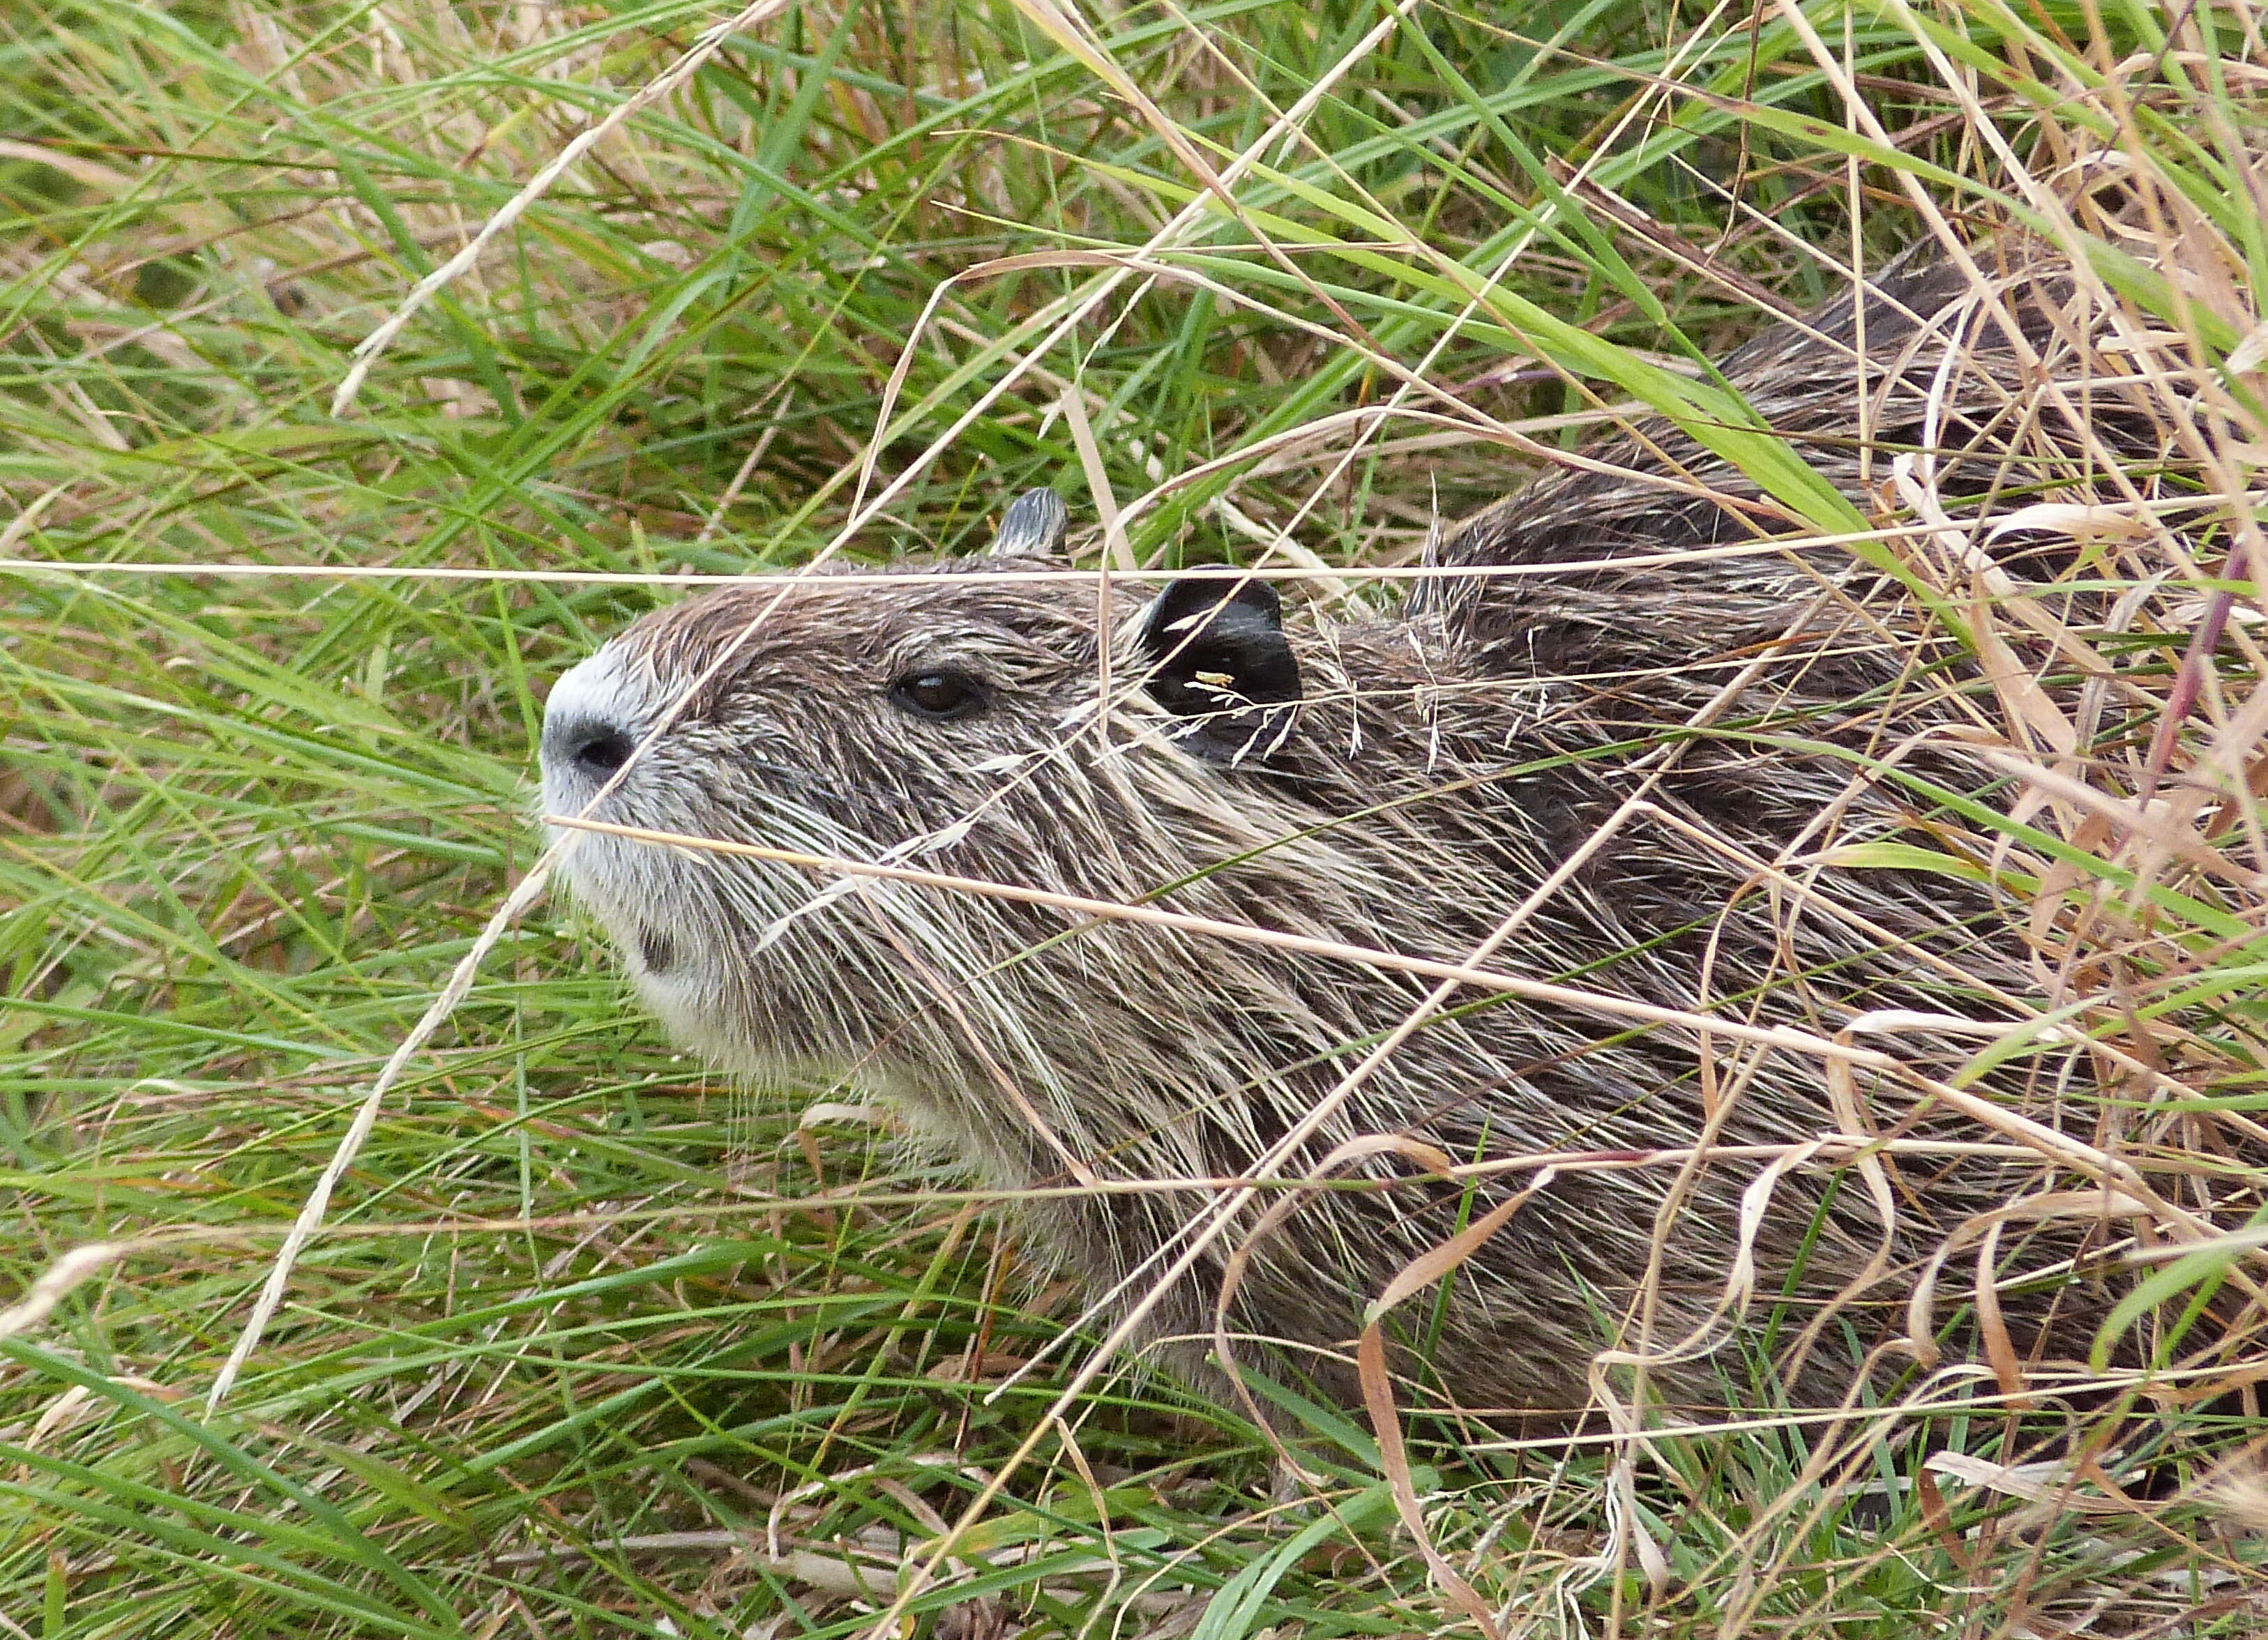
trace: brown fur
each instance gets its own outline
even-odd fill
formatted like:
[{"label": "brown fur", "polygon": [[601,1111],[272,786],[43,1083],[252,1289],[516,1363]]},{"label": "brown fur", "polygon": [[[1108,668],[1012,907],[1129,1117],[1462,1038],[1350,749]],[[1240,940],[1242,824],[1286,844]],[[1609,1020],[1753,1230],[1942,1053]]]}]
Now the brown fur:
[{"label": "brown fur", "polygon": [[[1652,776],[1651,808],[1597,848],[1492,960],[1498,969],[1619,998],[1833,1034],[1866,1010],[1902,1009],[2007,1023],[2051,1003],[2018,936],[2027,908],[1935,874],[1841,865],[1837,850],[1893,839],[1990,858],[1922,783],[1991,790],[1949,729],[1982,710],[1960,650],[1877,570],[1827,548],[1431,583],[1397,613],[1338,622],[1307,611],[1285,622],[1305,690],[1284,744],[1232,766],[1191,755],[1145,681],[1138,614],[1152,588],[1116,589],[1108,709],[1100,714],[1096,588],[1086,576],[996,582],[955,571],[1048,567],[995,557],[887,588],[811,580],[753,626],[777,588],[729,588],[648,616],[610,646],[576,689],[638,736],[731,644],[739,648],[595,813],[607,820],[996,879],[1460,962]],[[1432,981],[1321,957],[894,883],[844,887],[799,870],[585,835],[569,871],[670,1028],[722,1064],[756,1075],[854,1075],[996,1186],[1240,1176],[1423,1001]],[[1403,1135],[1462,1163],[1565,1151],[1572,1159],[1451,1276],[1435,1340],[1395,1355],[1467,1405],[1572,1414],[1591,1400],[1591,1362],[1606,1347],[1668,1351],[1649,1375],[1656,1394],[1712,1405],[1749,1394],[1752,1343],[1725,1305],[1748,1193],[1767,1169],[1752,1153],[1690,1166],[1616,1165],[1612,1154],[1697,1144],[1785,1147],[1852,1132],[1981,1142],[1999,1136],[1939,1112],[1915,1077],[1859,1074],[1845,1109],[1819,1057],[1467,989],[1363,1081],[1285,1172],[1297,1177],[1362,1136]],[[1948,274],[1897,276],[1867,304],[1871,451],[1859,450],[1850,304],[1773,330],[1723,370],[1863,510],[1900,449],[1939,451],[1938,489],[1984,511],[2088,480],[2078,453],[2051,471],[2031,457],[2083,447],[1992,321]],[[1934,1312],[1942,1322],[1966,1301],[1983,1214],[2077,1178],[2016,1159],[1904,1156],[1881,1175],[1892,1210],[1853,1169],[1797,1165],[1775,1180],[1755,1231],[1756,1314],[1790,1293],[1776,1338],[1781,1386],[1802,1401],[1840,1401],[1855,1381],[1852,1356],[1901,1336],[1916,1276],[1949,1237],[1965,1233]],[[1229,1324],[1278,1347],[1243,1352],[1351,1397],[1346,1352],[1368,1299],[1414,1260],[1537,1176],[1532,1170],[1445,1182],[1402,1150],[1366,1154],[1336,1173],[1374,1188],[1311,1191],[1258,1241],[1248,1212],[1169,1295],[1146,1330],[1190,1368],[1208,1349],[1230,1252],[1248,1251]],[[1473,519],[1439,555],[1444,567],[1556,565],[1756,540],[1776,526],[1749,482],[1665,427],[1592,452],[1616,468],[1550,480]],[[1143,1291],[1211,1196],[1190,1191],[1064,1197],[1018,1208],[1027,1246],[1057,1256],[1116,1310]],[[2018,1350],[2068,1355],[2101,1316],[2099,1283],[2012,1283],[2122,1237],[2124,1224],[2018,1214],[1997,1241],[1999,1299]],[[1992,1095],[2052,1123],[2088,1061],[2043,1049],[1995,1074]],[[918,719],[890,698],[894,680],[942,666],[982,682],[985,709],[955,723]],[[2054,323],[2062,286],[2024,283],[2009,304],[2055,371],[2076,369]],[[2146,455],[2148,416],[2098,392],[2093,435]],[[1941,1077],[1977,1043],[1866,1037]],[[546,799],[571,813],[591,796],[553,749]],[[1424,1300],[1403,1307],[1413,1336],[1432,1325]],[[2065,566],[2008,559],[2019,577]]]}]

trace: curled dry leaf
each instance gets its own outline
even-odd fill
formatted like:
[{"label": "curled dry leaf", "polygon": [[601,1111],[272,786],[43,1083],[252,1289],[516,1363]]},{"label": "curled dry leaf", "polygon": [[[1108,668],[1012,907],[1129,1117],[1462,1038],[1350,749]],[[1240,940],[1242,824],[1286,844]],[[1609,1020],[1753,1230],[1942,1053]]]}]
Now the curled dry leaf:
[{"label": "curled dry leaf", "polygon": [[2039,503],[2020,508],[1994,520],[1987,528],[1985,538],[1988,543],[2018,532],[2043,532],[2080,540],[2106,537],[2130,539],[2147,534],[2149,526],[2132,506],[2104,504]]},{"label": "curled dry leaf", "polygon": [[2106,1516],[2130,1514],[2132,1507],[2124,1501],[2080,1494],[2074,1489],[2076,1481],[2070,1464],[2059,1460],[2010,1465],[1995,1463],[1969,1453],[1943,1451],[1932,1454],[1926,1461],[1927,1470],[1962,1483],[2074,1513]]}]

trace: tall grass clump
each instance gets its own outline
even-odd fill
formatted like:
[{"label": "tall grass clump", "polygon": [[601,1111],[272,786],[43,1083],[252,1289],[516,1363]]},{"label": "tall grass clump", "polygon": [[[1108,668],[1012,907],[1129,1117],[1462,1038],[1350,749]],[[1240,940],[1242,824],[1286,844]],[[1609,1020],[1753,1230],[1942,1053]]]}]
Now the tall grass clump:
[{"label": "tall grass clump", "polygon": [[[1076,496],[1122,563],[1287,562],[1353,598],[1386,597],[1337,572],[1414,559],[1438,520],[1501,495],[1605,423],[1667,409],[1728,448],[1802,529],[1859,536],[1940,613],[1989,678],[1968,727],[2010,770],[2006,802],[1966,817],[1992,844],[1880,863],[1993,881],[2026,897],[2051,1029],[2091,1045],[2062,1130],[2076,1144],[2192,1153],[2199,1195],[2237,1187],[2266,1102],[2261,469],[2268,465],[2268,48],[2249,8],[1783,0],[1754,10],[1631,5],[817,0],[745,14],[683,4],[27,0],[0,17],[0,1636],[74,1636],[1764,1635],[2247,1636],[2262,1630],[2268,1471],[2256,1455],[2261,1232],[2133,1236],[2151,1356],[2043,1440],[2018,1382],[1938,1418],[1929,1441],[1842,1446],[1765,1404],[1722,1424],[1541,1440],[1420,1423],[1402,1450],[1335,1409],[1285,1402],[1299,1464],[1235,1414],[1129,1369],[1049,1420],[1077,1305],[968,1191],[840,1088],[733,1086],[670,1051],[573,916],[547,902],[497,931],[462,997],[392,1086],[232,1388],[211,1394],[283,1241],[379,1075],[537,856],[526,774],[548,681],[689,579],[979,544],[1005,497],[1039,482]],[[1702,423],[1712,358],[1921,242],[2024,246],[2077,269],[2098,322],[2067,339],[2154,407],[2165,460],[2025,500],[2110,619],[2083,630],[1970,570],[1955,502],[1889,475],[1870,509],[1815,496],[1767,426]],[[386,342],[356,350],[501,210],[519,214]],[[539,197],[526,185],[598,130]]]}]

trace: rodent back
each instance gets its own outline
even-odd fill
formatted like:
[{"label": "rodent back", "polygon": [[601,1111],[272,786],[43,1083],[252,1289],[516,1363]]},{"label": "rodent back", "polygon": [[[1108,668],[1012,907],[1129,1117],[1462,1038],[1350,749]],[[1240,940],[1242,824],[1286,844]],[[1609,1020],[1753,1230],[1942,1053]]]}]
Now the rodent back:
[{"label": "rodent back", "polygon": [[[1861,510],[1893,525],[1913,496],[1893,480],[1902,457],[1923,489],[2019,578],[2051,577],[2072,567],[2068,541],[2021,534],[1995,541],[1977,526],[2043,495],[2094,496],[2106,451],[2142,474],[2163,461],[2167,434],[2144,381],[2122,379],[2119,362],[2089,345],[2092,316],[2059,261],[2029,241],[2011,237],[1977,249],[1985,283],[1953,261],[1911,254],[1875,283],[1775,324],[1726,357],[1716,373],[1743,397],[1762,424]],[[1872,599],[1879,573],[1839,542],[1800,549],[1773,538],[1808,533],[1804,522],[1766,497],[1755,478],[1663,417],[1649,416],[1583,450],[1581,467],[1551,473],[1467,520],[1440,549],[1443,567],[1543,568],[1549,574],[1424,583],[1412,605],[1469,646],[1501,651],[1503,665],[1573,669],[1674,660],[1697,644],[1761,640],[1793,606],[1830,589],[1848,589],[1847,604]],[[1848,667],[1822,680],[1822,695],[1851,691],[1858,680]],[[1622,563],[1683,554],[1675,563]]]}]

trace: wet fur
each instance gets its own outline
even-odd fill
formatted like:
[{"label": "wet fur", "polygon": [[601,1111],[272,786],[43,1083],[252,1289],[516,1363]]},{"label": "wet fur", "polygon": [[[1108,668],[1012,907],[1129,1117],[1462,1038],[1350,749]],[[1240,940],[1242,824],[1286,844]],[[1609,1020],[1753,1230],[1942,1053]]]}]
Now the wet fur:
[{"label": "wet fur", "polygon": [[[748,630],[777,588],[726,589],[648,616],[608,648],[606,678],[649,719],[732,643],[740,647],[599,813],[631,825],[921,866],[1459,962],[1653,772],[1657,813],[1628,823],[1535,913],[1494,966],[1643,1002],[1835,1033],[1862,1011],[1895,1007],[2000,1020],[2047,1001],[2015,930],[2029,909],[1935,875],[1839,866],[1836,849],[1892,838],[1960,849],[1962,828],[1908,783],[1868,773],[1864,757],[1970,791],[1992,785],[1945,730],[1962,714],[1919,670],[1963,676],[1960,655],[1879,571],[1828,549],[1430,584],[1398,612],[1340,622],[1305,609],[1285,625],[1306,687],[1295,728],[1275,755],[1231,767],[1190,755],[1142,682],[1138,589],[1113,607],[1112,696],[1098,724],[1097,595],[1091,577],[988,583],[956,570],[1046,566],[995,557],[887,588],[811,581]],[[757,1075],[855,1076],[1003,1189],[1068,1180],[1237,1177],[1425,998],[1432,981],[1287,952],[890,883],[846,888],[797,870],[586,835],[570,872],[672,1031],[723,1065]],[[1436,1337],[1395,1357],[1468,1405],[1572,1414],[1591,1400],[1594,1356],[1703,1338],[1648,1374],[1656,1395],[1704,1405],[1748,1396],[1761,1331],[1724,1313],[1743,1199],[1764,1165],[1749,1158],[1696,1167],[1567,1167],[1454,1274]],[[1694,1145],[1797,1144],[1852,1130],[1817,1058],[1466,990],[1360,1085],[1290,1173],[1365,1135],[1406,1135],[1458,1160]],[[1926,269],[1894,279],[1867,307],[1875,450],[1861,473],[1848,302],[1768,334],[1723,367],[1863,510],[1898,448],[1938,449],[1944,494],[2033,498],[2045,474],[2007,467],[2008,416],[2041,399],[1958,280]],[[1793,1400],[1835,1402],[1852,1391],[1857,1351],[1896,1343],[1916,1274],[1948,1237],[2051,1178],[2029,1164],[1905,1158],[1889,1167],[1894,1223],[1850,1170],[1795,1167],[1777,1181],[1756,1237],[1757,1314],[1789,1289],[1771,1368]],[[1283,1346],[1246,1357],[1351,1399],[1345,1355],[1367,1300],[1408,1264],[1535,1175],[1447,1184],[1405,1154],[1371,1154],[1339,1173],[1377,1188],[1313,1192],[1255,1245],[1248,1215],[1157,1312],[1149,1333],[1184,1370],[1201,1370],[1230,1249],[1248,1248],[1230,1327]],[[1440,552],[1446,566],[1558,564],[1750,540],[1775,527],[1748,482],[1666,429],[1589,452],[1624,470],[1548,480],[1474,519]],[[1021,1203],[1023,1245],[1078,1271],[1094,1294],[1138,1295],[1209,1196],[1197,1189]],[[2081,1352],[2106,1291],[2089,1280],[2000,1298],[2020,1350]],[[1903,1136],[1993,1137],[1936,1114],[1911,1080],[1860,1076],[1852,1090],[1867,1125]],[[2014,1221],[1998,1248],[2004,1278],[2116,1243],[2123,1224]],[[983,681],[987,710],[956,724],[912,718],[887,693],[907,669],[945,665]],[[2045,1054],[1999,1073],[1993,1092],[2050,1122],[2080,1061]],[[2059,285],[2025,285],[2014,307],[2051,352]],[[1956,1260],[1936,1312],[1955,1351],[1972,1250]],[[1906,1037],[1896,1050],[1942,1075],[1965,1049]],[[1685,725],[1748,666],[1758,675],[1698,732]],[[1966,360],[1943,410],[1947,349]],[[1432,1325],[1424,1299],[1404,1306],[1414,1335]],[[1729,502],[1644,482],[1668,474]]]}]

